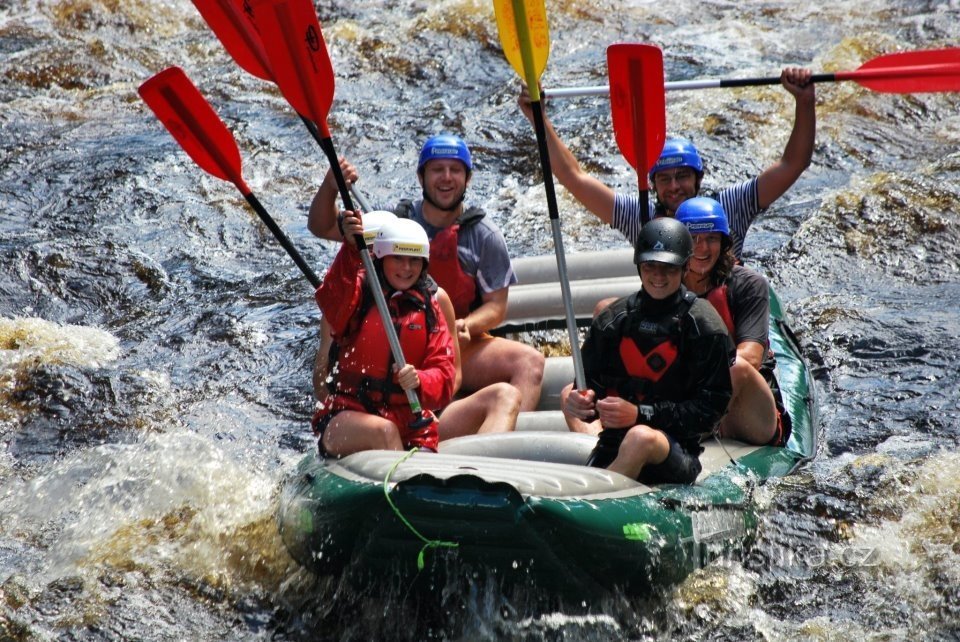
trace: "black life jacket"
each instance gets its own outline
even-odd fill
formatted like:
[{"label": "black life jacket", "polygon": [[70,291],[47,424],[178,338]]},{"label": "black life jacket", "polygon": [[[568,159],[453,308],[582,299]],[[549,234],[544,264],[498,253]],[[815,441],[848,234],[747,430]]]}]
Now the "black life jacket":
[{"label": "black life jacket", "polygon": [[697,297],[694,293],[686,291],[674,314],[667,319],[657,322],[644,320],[637,323],[621,338],[619,345],[619,355],[628,376],[625,380],[619,381],[616,387],[607,389],[608,395],[616,394],[616,388],[639,401],[643,400],[650,388],[660,380],[669,370],[682,350],[682,332],[684,320]]}]

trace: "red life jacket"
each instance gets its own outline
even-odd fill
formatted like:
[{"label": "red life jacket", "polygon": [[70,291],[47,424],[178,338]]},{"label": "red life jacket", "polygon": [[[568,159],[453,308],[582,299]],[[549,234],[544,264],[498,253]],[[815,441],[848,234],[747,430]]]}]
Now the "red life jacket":
[{"label": "red life jacket", "polygon": [[724,284],[710,290],[705,297],[712,305],[720,316],[726,327],[732,339],[735,335],[735,327],[729,302],[728,293],[728,286]]},{"label": "red life jacket", "polygon": [[452,301],[456,318],[464,318],[476,307],[476,303],[479,297],[476,278],[465,273],[460,264],[458,252],[458,232],[461,224],[455,224],[438,232],[430,242],[430,257],[428,271],[430,275],[447,293]]},{"label": "red life jacket", "polygon": [[[461,228],[466,228],[479,222],[485,215],[481,209],[473,207],[464,211],[455,224],[438,232],[430,242],[430,256],[428,272],[435,282],[446,291],[453,304],[456,318],[464,318],[482,303],[476,277],[464,273],[459,258],[458,233]],[[408,200],[402,200],[395,211],[398,217],[411,218],[414,211],[414,204]]]},{"label": "red life jacket", "polygon": [[[371,305],[355,328],[339,341],[333,393],[358,397],[365,406],[369,403],[386,405],[406,403],[406,396],[403,390],[393,382],[393,358],[380,315],[376,307]],[[387,301],[405,360],[412,364],[419,364],[425,359],[428,343],[428,334],[426,306],[434,304],[413,290],[396,293]]]}]

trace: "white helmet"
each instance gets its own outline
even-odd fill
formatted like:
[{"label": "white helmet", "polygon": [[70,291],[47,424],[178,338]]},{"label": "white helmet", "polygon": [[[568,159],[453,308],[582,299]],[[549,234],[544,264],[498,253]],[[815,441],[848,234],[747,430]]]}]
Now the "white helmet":
[{"label": "white helmet", "polygon": [[399,255],[419,257],[428,262],[430,249],[428,236],[422,226],[413,220],[402,218],[396,218],[396,220],[383,224],[376,236],[373,246],[373,252],[376,257],[381,258],[390,255]]},{"label": "white helmet", "polygon": [[364,242],[369,245],[373,242],[379,230],[384,224],[397,219],[396,215],[392,212],[384,210],[375,210],[362,214],[363,232]]}]

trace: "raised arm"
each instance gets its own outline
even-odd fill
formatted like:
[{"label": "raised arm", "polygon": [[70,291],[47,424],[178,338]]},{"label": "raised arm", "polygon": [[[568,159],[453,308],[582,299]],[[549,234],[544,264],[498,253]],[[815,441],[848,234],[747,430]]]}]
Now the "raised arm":
[{"label": "raised arm", "polygon": [[[608,225],[612,223],[615,193],[612,189],[594,177],[584,172],[574,155],[559,137],[548,118],[544,108],[544,124],[552,173],[557,179],[582,205]],[[530,97],[525,85],[518,96],[518,104],[525,117],[533,124],[533,115]]]},{"label": "raised arm", "polygon": [[785,68],[781,74],[781,81],[785,89],[794,96],[796,101],[794,125],[786,146],[780,159],[762,172],[758,179],[759,204],[761,209],[767,208],[790,188],[810,164],[815,141],[816,121],[815,105],[816,99],[814,83],[810,82],[811,70],[799,68]]},{"label": "raised arm", "polygon": [[[322,182],[311,204],[308,215],[308,229],[316,236],[330,240],[341,241],[343,237],[337,225],[337,217],[339,213],[339,207],[338,203],[339,195],[338,187],[332,170],[328,169]],[[341,156],[339,163],[344,177],[348,184],[356,183],[358,177],[356,168]]]}]

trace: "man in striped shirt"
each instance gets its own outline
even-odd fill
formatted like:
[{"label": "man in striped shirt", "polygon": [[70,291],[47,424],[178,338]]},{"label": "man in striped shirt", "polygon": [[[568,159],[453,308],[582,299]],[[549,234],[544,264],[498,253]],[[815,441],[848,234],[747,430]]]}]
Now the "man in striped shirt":
[{"label": "man in striped shirt", "polygon": [[[754,178],[723,189],[714,195],[728,213],[735,257],[741,259],[745,233],[755,218],[788,190],[810,164],[814,145],[816,124],[814,84],[810,82],[811,71],[799,68],[785,68],[781,74],[781,81],[785,89],[794,96],[796,103],[793,129],[781,158]],[[584,171],[570,150],[561,140],[550,122],[545,118],[547,138],[553,174],[566,189],[589,210],[604,222],[619,230],[635,245],[643,222],[638,196],[618,193]],[[703,162],[692,143],[684,139],[667,139],[660,158],[650,173],[656,200],[650,207],[655,216],[673,216],[680,203],[699,194],[703,173]],[[529,94],[524,87],[518,99],[522,112],[532,122]]]}]

